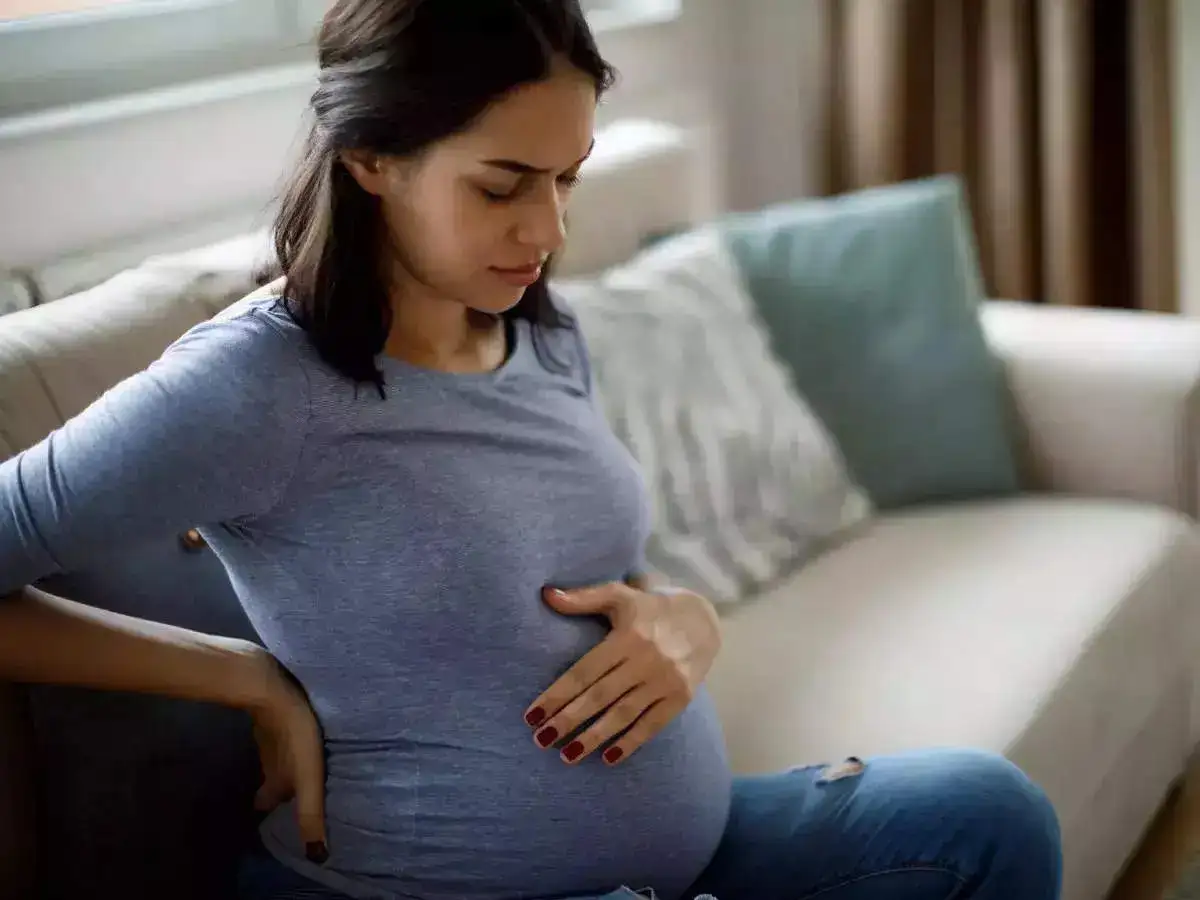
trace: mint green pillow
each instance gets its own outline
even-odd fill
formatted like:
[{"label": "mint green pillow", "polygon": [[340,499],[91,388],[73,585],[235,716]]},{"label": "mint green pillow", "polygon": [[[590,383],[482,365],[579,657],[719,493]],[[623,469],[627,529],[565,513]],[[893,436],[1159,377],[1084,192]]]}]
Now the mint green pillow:
[{"label": "mint green pillow", "polygon": [[939,177],[862,191],[834,198],[796,202],[726,219],[721,226],[772,337],[773,349],[792,371],[798,388],[838,442],[849,467],[881,510],[926,502],[1014,494],[1019,486],[1007,390],[998,360],[990,352],[977,315],[983,288],[959,183],[953,178]]}]

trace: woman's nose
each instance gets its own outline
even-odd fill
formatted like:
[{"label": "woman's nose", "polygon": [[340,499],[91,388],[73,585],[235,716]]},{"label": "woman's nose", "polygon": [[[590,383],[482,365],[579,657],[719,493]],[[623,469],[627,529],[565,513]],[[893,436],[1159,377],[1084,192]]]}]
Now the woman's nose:
[{"label": "woman's nose", "polygon": [[544,255],[555,253],[560,249],[565,239],[564,204],[555,191],[551,196],[532,202],[527,206],[519,223],[517,236],[520,243],[535,247]]}]

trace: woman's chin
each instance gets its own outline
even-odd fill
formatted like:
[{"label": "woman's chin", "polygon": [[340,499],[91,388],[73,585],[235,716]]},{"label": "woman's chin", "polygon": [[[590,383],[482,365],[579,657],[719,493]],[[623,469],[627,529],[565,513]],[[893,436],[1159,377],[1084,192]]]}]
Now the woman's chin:
[{"label": "woman's chin", "polygon": [[525,293],[526,287],[506,287],[499,289],[494,288],[489,291],[474,292],[467,304],[470,308],[480,313],[491,315],[501,315],[507,312],[517,305]]}]

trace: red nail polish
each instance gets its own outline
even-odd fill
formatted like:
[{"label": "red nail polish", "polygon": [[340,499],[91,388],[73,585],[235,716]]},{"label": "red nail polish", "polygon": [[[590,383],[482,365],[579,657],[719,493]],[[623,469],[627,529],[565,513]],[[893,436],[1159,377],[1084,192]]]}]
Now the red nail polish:
[{"label": "red nail polish", "polygon": [[306,843],[306,855],[309,860],[315,864],[319,865],[323,865],[328,861],[329,855],[328,849],[323,841],[315,841]]},{"label": "red nail polish", "polygon": [[577,758],[581,756],[584,750],[584,746],[580,741],[576,740],[571,742],[562,752],[563,757],[569,762],[574,762]]},{"label": "red nail polish", "polygon": [[605,761],[610,764],[613,764],[617,762],[622,758],[624,751],[619,746],[614,746],[607,749],[603,755]]},{"label": "red nail polish", "polygon": [[546,714],[543,708],[539,706],[534,708],[528,712],[525,717],[526,723],[531,727],[536,727],[541,725],[546,719]]},{"label": "red nail polish", "polygon": [[535,737],[538,744],[544,748],[548,747],[557,741],[559,736],[557,730],[552,727],[547,727],[538,732]]}]

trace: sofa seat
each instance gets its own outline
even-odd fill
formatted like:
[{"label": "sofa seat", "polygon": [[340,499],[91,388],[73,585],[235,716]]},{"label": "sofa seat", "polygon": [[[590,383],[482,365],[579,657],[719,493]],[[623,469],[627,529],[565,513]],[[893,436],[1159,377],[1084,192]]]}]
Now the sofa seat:
[{"label": "sofa seat", "polygon": [[1044,786],[1060,813],[1067,854],[1067,897],[1100,897],[1180,771],[1191,748],[1189,720],[1193,662],[1200,659],[1193,615],[1180,602],[1182,584],[1199,585],[1196,539],[1188,519],[1167,509],[1121,501],[1033,496],[1017,499],[942,506],[882,516],[778,587],[730,611],[724,619],[725,648],[709,682],[727,731],[734,767],[744,773],[929,746],[964,745],[1005,753]]}]

